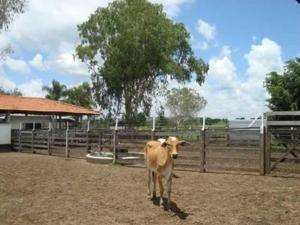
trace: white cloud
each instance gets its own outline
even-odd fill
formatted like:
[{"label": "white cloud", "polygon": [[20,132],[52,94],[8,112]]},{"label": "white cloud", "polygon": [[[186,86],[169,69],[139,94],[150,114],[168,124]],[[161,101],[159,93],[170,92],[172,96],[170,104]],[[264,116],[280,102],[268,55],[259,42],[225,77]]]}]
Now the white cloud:
[{"label": "white cloud", "polygon": [[0,64],[0,87],[6,90],[11,90],[16,88],[16,87],[15,83],[8,79],[4,71],[1,66]]},{"label": "white cloud", "polygon": [[[21,44],[23,48],[44,50],[42,51],[54,53],[59,49],[61,43],[64,42],[70,43],[74,46],[78,40],[77,25],[87,20],[90,14],[94,12],[99,7],[105,7],[112,0],[88,0],[84,1],[80,0],[51,0],[46,1],[36,0],[31,0],[25,13],[18,16],[10,28],[11,32],[7,33],[9,41],[14,43],[14,46]],[[180,6],[186,3],[193,2],[190,0],[152,0],[152,2],[163,4],[165,11],[170,15],[176,15],[180,10]]]},{"label": "white cloud", "polygon": [[[10,28],[10,32],[2,33],[0,41],[5,39],[5,43],[11,43],[14,47],[17,53],[25,50],[38,53],[30,63],[31,66],[43,70],[49,61],[54,65],[56,72],[69,73],[72,75],[86,75],[86,68],[78,62],[71,62],[70,54],[74,53],[74,48],[79,40],[77,29],[77,25],[87,20],[90,14],[94,12],[99,7],[105,7],[112,0],[63,0],[50,0],[46,1],[36,0],[30,0],[25,13],[18,16]],[[164,8],[167,14],[172,17],[177,15],[180,11],[180,7],[184,4],[192,2],[195,0],[152,0],[152,2],[163,4]],[[41,57],[40,52],[47,58],[47,62],[42,63],[43,57]],[[66,60],[65,65],[62,60]],[[58,71],[60,69],[63,71]]]},{"label": "white cloud", "polygon": [[150,0],[151,2],[156,3],[162,4],[164,7],[164,9],[169,16],[174,17],[179,14],[181,6],[184,4],[193,2],[195,0]]},{"label": "white cloud", "polygon": [[18,86],[18,88],[22,93],[24,96],[33,97],[44,97],[45,93],[42,90],[43,83],[41,79],[32,79]]},{"label": "white cloud", "polygon": [[199,49],[204,51],[205,50],[209,49],[210,45],[209,46],[208,42],[204,41],[202,43],[198,43],[194,44],[195,49]]},{"label": "white cloud", "polygon": [[252,36],[252,42],[255,42],[253,43],[257,42],[258,39],[257,36]]},{"label": "white cloud", "polygon": [[215,26],[211,25],[207,22],[201,19],[199,19],[197,23],[197,28],[198,32],[208,41],[211,41],[215,39],[216,35],[216,30]]},{"label": "white cloud", "polygon": [[32,79],[23,83],[18,84],[18,85],[8,77],[3,68],[4,64],[5,63],[1,64],[0,65],[0,87],[4,89],[4,90],[8,90],[19,89],[24,96],[43,97],[45,93],[42,90],[43,83],[41,79]]},{"label": "white cloud", "polygon": [[216,116],[235,118],[235,117],[242,116],[251,117],[259,115],[267,110],[266,103],[266,98],[267,94],[263,84],[267,73],[274,71],[281,71],[283,68],[283,62],[281,56],[281,48],[277,43],[265,37],[260,43],[252,45],[250,51],[245,56],[248,66],[245,76],[246,76],[246,80],[241,80],[237,74],[235,66],[230,57],[231,51],[229,47],[223,47],[220,56],[210,60],[210,67],[208,81],[204,86],[203,91],[203,95],[207,98],[208,102],[206,113]]},{"label": "white cloud", "polygon": [[70,53],[65,52],[58,55],[57,56],[54,60],[47,62],[51,68],[62,73],[78,76],[88,76],[89,74],[87,65],[86,65],[83,63],[78,59],[74,58],[72,54]]},{"label": "white cloud", "polygon": [[264,38],[261,43],[262,44],[256,44],[258,45],[253,44],[249,53],[245,54],[245,58],[247,61],[249,65],[249,67],[247,71],[247,74],[253,79],[260,80],[258,81],[264,80],[265,76],[265,74],[271,71],[278,71],[278,72],[282,70],[284,64],[281,57],[281,47],[275,42],[267,38]]},{"label": "white cloud", "polygon": [[34,58],[29,62],[30,65],[35,68],[42,71],[47,69],[47,67],[45,63],[42,55],[38,53],[39,54],[36,54]]},{"label": "white cloud", "polygon": [[229,47],[231,46],[225,45],[221,48],[220,56],[224,57],[225,56],[230,57],[232,52],[231,48]]},{"label": "white cloud", "polygon": [[218,85],[222,88],[230,88],[234,86],[237,79],[237,75],[236,68],[232,61],[231,60],[231,51],[229,47],[227,46],[223,46],[219,57],[214,57],[209,60],[209,67],[208,76],[213,78]]},{"label": "white cloud", "polygon": [[9,79],[5,73],[2,66],[0,64],[0,87],[6,90],[12,90],[16,88],[19,89],[24,96],[37,97],[44,97],[44,93],[45,94],[42,90],[43,83],[41,79],[32,79],[23,83],[16,85],[16,83]]},{"label": "white cloud", "polygon": [[205,51],[206,50],[210,47],[209,43],[206,41],[199,42],[199,40],[198,40],[191,34],[190,42],[192,46],[193,49],[197,49]]},{"label": "white cloud", "polygon": [[283,65],[280,46],[275,42],[269,39],[265,38],[260,43],[252,45],[250,51],[245,55],[245,59],[248,63],[248,67],[243,77],[247,79],[241,79],[241,74],[238,74],[236,67],[231,57],[232,52],[230,46],[223,46],[218,57],[212,57],[209,61],[210,68],[205,83],[201,87],[195,82],[193,82],[183,85],[171,80],[170,87],[180,87],[185,86],[196,89],[208,102],[207,106],[201,113],[201,115],[223,118],[234,118],[242,116],[249,118],[257,116],[266,111],[267,111],[266,102],[266,90],[264,89],[263,82],[267,73],[274,71],[282,71]]},{"label": "white cloud", "polygon": [[7,58],[5,62],[5,66],[7,67],[11,70],[15,72],[26,74],[28,74],[30,73],[30,69],[26,61],[19,59],[14,59],[10,57],[7,57]]}]

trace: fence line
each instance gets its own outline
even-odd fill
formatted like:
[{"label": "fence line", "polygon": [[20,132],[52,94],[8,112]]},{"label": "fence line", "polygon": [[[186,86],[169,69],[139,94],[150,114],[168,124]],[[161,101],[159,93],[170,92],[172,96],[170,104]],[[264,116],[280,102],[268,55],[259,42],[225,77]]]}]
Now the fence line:
[{"label": "fence line", "polygon": [[[197,170],[202,172],[218,170],[247,171],[254,172],[258,172],[263,175],[269,173],[277,167],[283,161],[290,163],[292,159],[283,159],[279,154],[275,155],[271,147],[271,143],[276,135],[283,139],[287,137],[292,137],[281,131],[277,131],[277,133],[260,133],[258,128],[232,129],[211,128],[202,130],[179,130],[173,131],[167,130],[156,131],[152,130],[146,131],[132,131],[101,129],[84,130],[74,129],[68,129],[64,130],[56,129],[24,131],[26,130],[12,130],[12,143],[14,150],[23,151],[35,152],[44,154],[65,156],[66,158],[73,157],[85,157],[87,152],[96,151],[104,151],[113,152],[116,157],[119,151],[124,151],[139,156],[140,160],[135,164],[140,166],[144,164],[143,159],[142,151],[146,141],[162,137],[177,136],[192,143],[191,147],[186,147],[180,151],[179,159],[176,162],[176,168]],[[296,144],[296,137],[300,136],[300,134],[292,139]],[[289,152],[293,155],[295,148]],[[118,158],[114,157],[114,163]],[[298,134],[295,130],[294,134]],[[298,171],[297,167],[294,171]]]}]

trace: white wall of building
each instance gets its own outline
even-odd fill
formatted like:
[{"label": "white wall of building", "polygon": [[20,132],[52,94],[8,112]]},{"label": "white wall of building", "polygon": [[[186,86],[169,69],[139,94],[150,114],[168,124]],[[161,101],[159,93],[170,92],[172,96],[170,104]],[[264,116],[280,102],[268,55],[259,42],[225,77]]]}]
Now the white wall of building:
[{"label": "white wall of building", "polygon": [[7,123],[0,123],[0,145],[6,145],[11,144],[11,124]]},{"label": "white wall of building", "polygon": [[23,124],[30,123],[41,123],[42,125],[42,129],[47,129],[51,120],[51,116],[39,116],[31,115],[27,116],[21,115],[12,115],[10,119],[11,129],[19,129],[20,127],[20,123],[22,123],[22,127],[23,129],[25,125]]}]

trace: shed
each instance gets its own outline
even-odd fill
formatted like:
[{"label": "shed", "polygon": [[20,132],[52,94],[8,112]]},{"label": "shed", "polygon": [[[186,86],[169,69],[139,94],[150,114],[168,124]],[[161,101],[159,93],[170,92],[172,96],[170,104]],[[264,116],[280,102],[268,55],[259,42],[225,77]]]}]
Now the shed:
[{"label": "shed", "polygon": [[6,95],[0,94],[0,114],[4,115],[4,119],[0,123],[0,145],[6,144],[10,144],[10,134],[12,127],[15,128],[17,120],[19,124],[23,121],[24,123],[29,121],[33,123],[40,121],[46,122],[50,120],[54,120],[59,121],[59,126],[61,126],[62,116],[73,116],[79,118],[83,116],[97,116],[101,113],[90,109],[66,103],[61,101],[57,101],[43,98],[33,97],[26,97]]}]

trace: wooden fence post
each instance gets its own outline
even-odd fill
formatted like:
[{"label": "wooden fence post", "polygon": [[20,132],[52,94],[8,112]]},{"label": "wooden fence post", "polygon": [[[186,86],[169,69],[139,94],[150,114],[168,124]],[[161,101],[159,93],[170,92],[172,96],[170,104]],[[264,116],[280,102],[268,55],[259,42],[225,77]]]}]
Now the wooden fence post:
[{"label": "wooden fence post", "polygon": [[52,128],[48,129],[47,136],[47,145],[48,155],[52,155],[51,142],[52,136],[51,138],[52,134],[52,129],[50,129]]},{"label": "wooden fence post", "polygon": [[66,134],[65,142],[66,140],[65,147],[65,157],[68,158],[70,157],[69,152],[70,154],[69,147],[69,128],[68,123],[67,121],[67,126],[65,136]]},{"label": "wooden fence post", "polygon": [[22,150],[22,145],[21,141],[22,131],[20,128],[18,131],[18,146],[19,144],[18,148],[19,146],[18,151],[21,152]]},{"label": "wooden fence post", "polygon": [[48,155],[52,155],[51,145],[51,141],[52,127],[50,122],[49,125],[47,135],[47,147]]},{"label": "wooden fence post", "polygon": [[34,128],[31,133],[31,147],[32,153],[34,153],[35,155],[36,152],[34,148]]},{"label": "wooden fence post", "polygon": [[89,130],[85,131],[87,132],[86,135],[86,152],[89,153],[90,149],[90,142],[89,138],[90,140],[89,135]]},{"label": "wooden fence post", "polygon": [[117,140],[118,130],[115,129],[113,132],[113,162],[111,163],[116,164],[117,160]]},{"label": "wooden fence post", "polygon": [[266,161],[265,156],[266,158],[266,130],[264,126],[262,129],[261,127],[260,134],[260,175],[265,175],[266,171],[266,164],[265,166]]},{"label": "wooden fence post", "polygon": [[32,130],[31,133],[31,149],[32,153],[35,153],[34,146],[34,130]]},{"label": "wooden fence post", "polygon": [[201,145],[202,143],[201,152],[201,166],[200,171],[202,172],[206,172],[206,129],[204,129],[206,128],[202,129],[202,140]]},{"label": "wooden fence post", "polygon": [[227,147],[230,146],[230,139],[229,130],[227,127],[225,131],[226,132],[225,136],[226,134],[226,145]]},{"label": "wooden fence post", "polygon": [[20,123],[18,133],[18,151],[21,152],[22,150],[21,135],[22,137],[22,123]]},{"label": "wooden fence post", "polygon": [[266,129],[266,135],[265,152],[265,173],[267,173],[267,174],[271,172],[271,131],[270,129]]},{"label": "wooden fence post", "polygon": [[34,138],[35,126],[35,122],[33,123],[32,136],[31,145],[31,149],[33,153],[37,153],[36,152],[34,148]]},{"label": "wooden fence post", "polygon": [[98,146],[99,146],[98,150],[101,151],[103,150],[103,146],[101,145],[103,145],[102,140],[103,137],[101,136],[103,136],[102,133],[102,132],[99,133]]},{"label": "wooden fence post", "polygon": [[90,151],[90,142],[89,138],[90,126],[90,120],[88,120],[87,123],[87,128],[86,133],[87,131],[86,138],[86,152],[89,153]]}]

